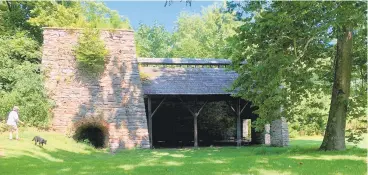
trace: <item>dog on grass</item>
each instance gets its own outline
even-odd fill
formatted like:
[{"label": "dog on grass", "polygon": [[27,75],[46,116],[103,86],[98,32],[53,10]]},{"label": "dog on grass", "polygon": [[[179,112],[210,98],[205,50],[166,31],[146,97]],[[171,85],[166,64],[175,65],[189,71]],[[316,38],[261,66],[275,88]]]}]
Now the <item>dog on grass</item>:
[{"label": "dog on grass", "polygon": [[37,145],[37,143],[42,146],[43,146],[44,143],[46,146],[47,140],[44,139],[39,136],[35,136],[32,141],[35,141],[35,145]]}]

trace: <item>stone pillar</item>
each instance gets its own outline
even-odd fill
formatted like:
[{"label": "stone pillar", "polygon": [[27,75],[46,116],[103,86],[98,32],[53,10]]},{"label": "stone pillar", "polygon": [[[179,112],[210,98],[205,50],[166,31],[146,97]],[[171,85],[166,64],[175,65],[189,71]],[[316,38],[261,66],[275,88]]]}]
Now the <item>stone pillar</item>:
[{"label": "stone pillar", "polygon": [[288,146],[289,144],[289,139],[288,126],[287,122],[285,118],[281,118],[281,119],[276,120],[271,123],[270,133],[271,135],[271,145],[274,146],[281,147]]},{"label": "stone pillar", "polygon": [[270,125],[268,124],[266,124],[264,130],[260,132],[256,132],[255,129],[252,128],[252,143],[255,144],[261,144],[270,145]]},{"label": "stone pillar", "polygon": [[248,130],[248,123],[250,119],[247,119],[243,120],[243,128],[242,126],[243,139],[244,137],[248,138],[248,133],[249,135]]},{"label": "stone pillar", "polygon": [[66,133],[69,128],[72,128],[74,122],[91,117],[101,116],[107,123],[109,142],[109,146],[113,152],[118,148],[131,148],[136,147],[149,148],[149,142],[146,115],[143,96],[143,92],[139,73],[134,40],[134,32],[130,30],[101,30],[100,37],[105,43],[108,54],[106,58],[105,69],[101,76],[97,77],[90,77],[82,75],[78,69],[73,50],[81,33],[81,29],[49,28],[44,28],[43,36],[44,36],[42,63],[42,70],[45,76],[45,87],[50,98],[54,101],[56,105],[52,111],[53,115],[52,126],[55,131]]},{"label": "stone pillar", "polygon": [[271,144],[270,129],[270,124],[266,124],[265,126],[264,137],[264,144],[266,145],[270,145]]}]

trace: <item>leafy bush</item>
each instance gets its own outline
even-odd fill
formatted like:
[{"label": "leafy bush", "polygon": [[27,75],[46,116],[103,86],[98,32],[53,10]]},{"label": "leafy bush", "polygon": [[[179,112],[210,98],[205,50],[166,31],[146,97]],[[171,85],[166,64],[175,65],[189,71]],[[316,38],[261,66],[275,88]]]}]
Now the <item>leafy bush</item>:
[{"label": "leafy bush", "polygon": [[80,70],[85,71],[91,73],[99,73],[103,71],[104,70],[105,58],[108,52],[106,48],[105,47],[104,41],[100,39],[100,33],[98,29],[92,29],[86,28],[78,39],[78,44],[75,49],[75,56],[77,60]]},{"label": "leafy bush", "polygon": [[199,132],[200,136],[202,136],[202,138],[219,139],[227,139],[231,137],[235,136],[236,130],[234,123],[235,124],[236,123],[236,119],[234,115],[225,102],[209,102],[203,109],[203,110],[198,118]]},{"label": "leafy bush", "polygon": [[16,105],[20,107],[19,115],[21,120],[25,121],[28,126],[47,127],[51,115],[49,111],[51,107],[51,103],[49,102],[43,86],[43,76],[40,74],[39,59],[41,55],[39,48],[39,44],[34,40],[30,38],[24,33],[19,33],[13,36],[0,36],[0,61],[0,120],[6,120],[8,114],[14,105]]}]

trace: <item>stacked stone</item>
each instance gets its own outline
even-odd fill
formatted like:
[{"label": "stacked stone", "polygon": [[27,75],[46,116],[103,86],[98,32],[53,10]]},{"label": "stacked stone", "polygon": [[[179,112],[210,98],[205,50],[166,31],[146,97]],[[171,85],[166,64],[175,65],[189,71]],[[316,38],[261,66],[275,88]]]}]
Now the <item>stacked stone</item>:
[{"label": "stacked stone", "polygon": [[270,130],[271,138],[271,145],[274,146],[280,146],[278,147],[288,146],[289,144],[289,139],[288,126],[287,122],[285,118],[281,118],[281,119],[274,120],[271,124]]},{"label": "stacked stone", "polygon": [[109,145],[111,149],[140,147],[145,148],[149,148],[148,132],[142,87],[138,70],[138,64],[135,51],[134,35],[133,31],[125,30],[116,30],[112,31],[104,30],[101,31],[101,39],[105,42],[108,53],[106,60],[104,72],[99,77],[82,75],[81,71],[77,69],[77,64],[73,50],[77,43],[81,33],[81,29],[44,28],[44,41],[42,63],[44,73],[46,77],[45,86],[48,92],[49,97],[54,101],[56,106],[53,110],[53,116],[52,127],[57,131],[62,132],[66,132],[73,122],[83,120],[92,117],[102,116],[108,124],[109,138]]}]

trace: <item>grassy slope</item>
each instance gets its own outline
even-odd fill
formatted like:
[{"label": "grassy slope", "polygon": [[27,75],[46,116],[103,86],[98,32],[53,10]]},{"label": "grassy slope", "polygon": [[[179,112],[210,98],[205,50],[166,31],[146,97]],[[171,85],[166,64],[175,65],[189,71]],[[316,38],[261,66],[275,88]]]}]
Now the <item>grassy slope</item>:
[{"label": "grassy slope", "polygon": [[[233,147],[217,148],[201,148],[200,150],[184,149],[137,150],[122,151],[114,155],[107,154],[105,150],[96,150],[83,144],[77,143],[59,134],[50,132],[38,132],[32,129],[21,133],[22,140],[18,141],[11,141],[7,139],[7,133],[0,134],[0,175],[21,174],[106,174],[217,174],[311,174],[315,175],[324,174],[351,174],[356,175],[367,174],[366,150],[352,147],[345,151],[331,152],[324,152],[316,151],[321,142],[319,138],[308,138],[292,140],[290,148],[275,148],[256,146],[237,148]],[[48,144],[42,148],[34,145],[31,141],[34,135],[40,135],[48,139]]]}]

